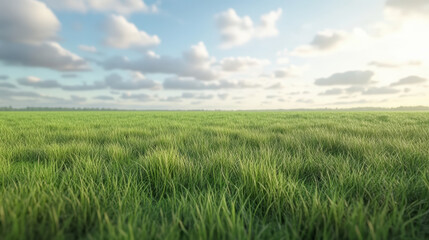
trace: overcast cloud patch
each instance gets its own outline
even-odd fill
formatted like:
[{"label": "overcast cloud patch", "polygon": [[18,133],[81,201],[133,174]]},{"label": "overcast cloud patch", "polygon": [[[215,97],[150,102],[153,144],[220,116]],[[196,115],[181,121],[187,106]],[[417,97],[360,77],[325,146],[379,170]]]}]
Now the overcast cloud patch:
[{"label": "overcast cloud patch", "polygon": [[399,80],[399,81],[392,83],[391,86],[397,86],[412,85],[424,83],[428,80],[425,78],[424,78],[417,76],[411,76],[404,78]]},{"label": "overcast cloud patch", "polygon": [[330,76],[331,77],[317,79],[315,82],[316,85],[323,86],[347,85],[351,86],[354,85],[367,85],[371,83],[371,80],[374,74],[373,72],[369,71],[347,71],[349,72],[337,73],[336,73]]}]

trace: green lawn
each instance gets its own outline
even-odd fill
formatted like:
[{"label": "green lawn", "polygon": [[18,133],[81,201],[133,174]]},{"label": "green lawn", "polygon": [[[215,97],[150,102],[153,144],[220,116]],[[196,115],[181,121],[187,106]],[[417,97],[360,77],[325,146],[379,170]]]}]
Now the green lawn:
[{"label": "green lawn", "polygon": [[296,239],[429,239],[429,113],[337,112],[0,112],[0,239]]}]

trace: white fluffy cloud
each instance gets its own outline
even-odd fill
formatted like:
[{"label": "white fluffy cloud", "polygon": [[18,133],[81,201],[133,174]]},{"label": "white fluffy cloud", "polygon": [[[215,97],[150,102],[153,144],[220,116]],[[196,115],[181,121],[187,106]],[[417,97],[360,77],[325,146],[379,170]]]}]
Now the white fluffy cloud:
[{"label": "white fluffy cloud", "polygon": [[49,39],[51,40],[55,38],[56,34],[60,27],[60,23],[52,11],[43,3],[33,0],[0,0],[1,5],[0,10],[0,40],[8,42],[33,43],[39,43]]},{"label": "white fluffy cloud", "polygon": [[181,58],[175,58],[167,56],[160,56],[156,57],[146,56],[140,59],[132,60],[122,57],[117,57],[109,59],[101,64],[107,69],[122,69],[142,72],[143,74],[152,73],[172,74],[184,77],[194,77],[201,80],[212,80],[218,77],[219,73],[210,67],[211,63],[213,60],[209,55],[203,42],[200,42],[183,53]]},{"label": "white fluffy cloud", "polygon": [[150,35],[145,32],[140,30],[132,23],[128,22],[126,18],[122,16],[116,15],[110,15],[107,19],[105,23],[104,29],[107,35],[105,41],[106,45],[116,48],[122,48],[122,49],[134,47],[149,47],[157,45],[161,42],[160,38],[156,35]]},{"label": "white fluffy cloud", "polygon": [[191,46],[189,50],[185,51],[182,55],[183,55],[183,58],[187,63],[202,67],[207,67],[213,60],[210,56],[208,51],[204,43],[200,42],[195,45]]},{"label": "white fluffy cloud", "polygon": [[220,32],[222,42],[221,47],[226,48],[230,48],[236,46],[242,45],[248,42],[252,39],[257,38],[263,38],[272,37],[278,35],[278,30],[276,24],[282,14],[282,9],[278,9],[270,12],[261,16],[259,24],[255,25],[250,17],[246,16],[240,17],[234,9],[229,9],[217,15],[216,18],[217,26]]},{"label": "white fluffy cloud", "polygon": [[156,5],[148,5],[142,0],[44,0],[48,5],[56,9],[73,11],[84,12],[88,11],[107,12],[115,12],[121,14],[129,14],[135,12],[157,12],[158,10]]},{"label": "white fluffy cloud", "polygon": [[221,60],[220,63],[223,70],[226,71],[232,72],[249,69],[250,68],[256,68],[264,66],[270,64],[270,61],[265,59],[260,59],[248,57],[229,57]]},{"label": "white fluffy cloud", "polygon": [[309,44],[300,46],[292,51],[291,55],[298,56],[310,56],[330,51],[342,45],[346,41],[348,37],[347,33],[343,31],[333,30],[325,30],[317,33],[313,39]]},{"label": "white fluffy cloud", "polygon": [[15,0],[11,1],[1,0],[0,15],[0,60],[8,64],[41,67],[62,71],[75,71],[86,70],[89,68],[85,60],[65,49],[61,45],[51,40],[56,37],[56,34],[60,27],[60,23],[54,14],[44,3],[33,0]]}]

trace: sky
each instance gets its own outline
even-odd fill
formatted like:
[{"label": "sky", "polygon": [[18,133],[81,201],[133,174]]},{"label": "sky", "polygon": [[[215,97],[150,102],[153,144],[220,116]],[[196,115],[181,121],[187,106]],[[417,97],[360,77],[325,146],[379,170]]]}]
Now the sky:
[{"label": "sky", "polygon": [[0,0],[0,107],[55,107],[181,110],[194,109],[223,110],[380,107],[429,105],[429,0],[309,0],[305,1],[287,0],[244,1],[236,0],[151,0]]}]

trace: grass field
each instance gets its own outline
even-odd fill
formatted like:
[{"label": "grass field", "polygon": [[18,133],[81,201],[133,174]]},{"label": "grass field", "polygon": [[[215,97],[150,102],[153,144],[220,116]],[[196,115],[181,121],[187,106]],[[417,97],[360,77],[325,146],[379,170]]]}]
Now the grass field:
[{"label": "grass field", "polygon": [[0,112],[0,239],[303,239],[429,239],[429,113],[401,113],[281,112]]}]

